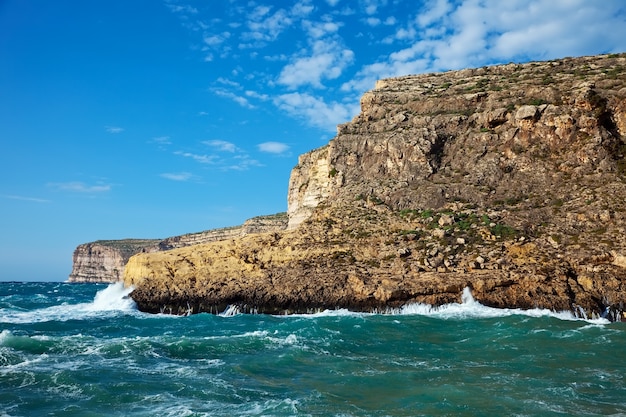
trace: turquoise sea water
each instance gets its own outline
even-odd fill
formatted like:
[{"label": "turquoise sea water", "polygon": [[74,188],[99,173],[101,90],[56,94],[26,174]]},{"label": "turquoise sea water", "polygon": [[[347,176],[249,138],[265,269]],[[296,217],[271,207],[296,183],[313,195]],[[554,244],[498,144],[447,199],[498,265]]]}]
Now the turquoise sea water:
[{"label": "turquoise sea water", "polygon": [[464,302],[435,309],[418,304],[390,314],[359,314],[341,310],[309,315],[281,316],[226,314],[218,316],[205,314],[183,317],[138,313],[122,286],[54,283],[0,283],[0,416],[460,416],[494,415],[503,416],[567,416],[626,415],[626,324],[582,320],[546,311],[495,310],[479,305],[467,293]]}]

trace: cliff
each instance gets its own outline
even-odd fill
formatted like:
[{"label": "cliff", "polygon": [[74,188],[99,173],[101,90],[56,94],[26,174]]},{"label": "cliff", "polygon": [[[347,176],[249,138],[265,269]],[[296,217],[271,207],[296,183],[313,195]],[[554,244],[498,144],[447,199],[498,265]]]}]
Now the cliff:
[{"label": "cliff", "polygon": [[94,283],[109,282],[117,282],[122,279],[125,266],[128,260],[131,256],[141,252],[153,252],[158,250],[158,240],[140,239],[126,239],[122,240],[103,240],[79,245],[75,250],[73,254],[73,266],[72,271],[69,276],[69,282],[90,282]]},{"label": "cliff", "polygon": [[73,268],[69,278],[69,282],[98,282],[109,283],[121,281],[126,264],[131,256],[140,253],[150,253],[240,237],[250,234],[282,230],[286,228],[288,219],[285,213],[280,213],[275,215],[259,216],[247,220],[239,226],[215,229],[166,238],[162,240],[156,239],[139,239],[103,240],[79,245],[74,252],[73,259]]},{"label": "cliff", "polygon": [[380,80],[361,100],[361,113],[350,122],[339,126],[337,136],[326,146],[303,155],[292,172],[288,192],[289,228],[285,231],[253,235],[159,253],[135,255],[129,260],[123,280],[137,289],[131,295],[143,311],[218,311],[233,303],[245,311],[292,312],[341,307],[363,310],[397,307],[410,302],[437,304],[459,301],[463,287],[470,286],[477,301],[496,307],[543,308],[619,316],[626,297],[625,185],[626,169],[624,134],[626,130],[626,55],[614,55],[506,65]]}]

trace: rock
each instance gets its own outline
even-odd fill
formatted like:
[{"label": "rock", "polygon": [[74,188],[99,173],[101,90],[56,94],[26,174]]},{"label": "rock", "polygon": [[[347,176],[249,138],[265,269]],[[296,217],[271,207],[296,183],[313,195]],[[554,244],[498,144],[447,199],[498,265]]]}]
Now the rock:
[{"label": "rock", "polygon": [[148,253],[179,248],[222,240],[239,238],[249,234],[270,232],[284,230],[287,226],[288,218],[285,212],[273,215],[259,216],[249,219],[241,226],[222,228],[171,237],[162,240],[154,239],[132,239],[99,241],[79,245],[76,249],[73,256],[73,267],[68,282],[97,282],[110,283],[122,281],[125,266],[131,256],[140,253]]},{"label": "rock", "polygon": [[442,214],[439,219],[438,222],[439,225],[443,227],[444,226],[448,226],[453,224],[454,222],[454,218],[451,216],[447,214]]},{"label": "rock", "polygon": [[438,229],[433,229],[431,233],[432,233],[432,236],[438,239],[442,239],[444,238],[446,233],[444,229],[442,229],[436,228]]},{"label": "rock", "polygon": [[80,282],[107,283],[118,282],[122,280],[126,263],[131,256],[143,252],[153,252],[159,250],[159,240],[125,239],[126,240],[98,241],[79,245],[75,250],[73,256],[73,266],[72,271],[69,276],[69,282]]},{"label": "rock", "polygon": [[[477,301],[492,307],[574,309],[599,314],[626,301],[625,233],[626,169],[624,142],[626,131],[626,55],[572,58],[551,62],[498,66],[433,74],[412,75],[382,80],[361,98],[361,114],[338,128],[338,134],[325,146],[302,155],[291,174],[288,190],[288,230],[255,234],[154,253],[137,254],[127,262],[124,281],[136,288],[132,295],[141,310],[157,312],[166,307],[184,314],[188,302],[196,312],[214,312],[231,304],[259,312],[280,313],[342,307],[366,311],[418,302],[433,304],[459,302],[463,287],[470,286]],[[408,232],[420,237],[412,240],[403,238]]]}]

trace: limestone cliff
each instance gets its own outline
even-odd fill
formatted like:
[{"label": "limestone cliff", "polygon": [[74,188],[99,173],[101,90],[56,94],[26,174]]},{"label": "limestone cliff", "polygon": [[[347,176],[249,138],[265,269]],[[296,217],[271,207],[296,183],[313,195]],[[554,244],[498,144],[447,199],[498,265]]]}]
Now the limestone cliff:
[{"label": "limestone cliff", "polygon": [[253,311],[277,312],[342,307],[366,310],[419,302],[437,304],[460,300],[462,287],[471,286],[478,301],[497,307],[539,307],[602,314],[612,305],[611,315],[621,314],[621,305],[626,299],[626,217],[626,143],[626,55],[613,55],[498,66],[380,80],[361,100],[361,113],[352,121],[338,127],[338,135],[326,146],[303,155],[291,175],[288,193],[289,230],[256,235],[130,258],[125,274],[125,283],[137,286],[132,296],[143,311],[216,311],[231,303]]},{"label": "limestone cliff", "polygon": [[73,256],[73,268],[69,278],[69,282],[100,282],[109,283],[121,281],[126,264],[131,256],[140,253],[150,253],[240,237],[250,234],[284,230],[287,226],[287,217],[285,213],[280,213],[275,215],[259,216],[249,219],[239,226],[215,229],[166,238],[162,240],[154,239],[130,239],[98,241],[79,245],[76,249]]},{"label": "limestone cliff", "polygon": [[69,282],[84,282],[101,283],[116,282],[120,281],[123,277],[124,268],[129,258],[136,253],[145,252],[152,252],[158,250],[158,240],[125,239],[123,240],[103,240],[79,245],[75,250],[73,256],[73,266],[72,271],[69,276]]}]

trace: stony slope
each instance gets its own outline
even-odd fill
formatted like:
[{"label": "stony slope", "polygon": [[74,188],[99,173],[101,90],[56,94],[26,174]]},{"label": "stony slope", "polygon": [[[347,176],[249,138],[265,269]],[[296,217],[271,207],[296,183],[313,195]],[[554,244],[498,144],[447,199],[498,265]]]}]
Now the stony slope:
[{"label": "stony slope", "polygon": [[362,112],[351,122],[338,127],[338,134],[328,145],[302,156],[292,173],[288,191],[289,230],[229,240],[154,254],[132,256],[125,271],[125,283],[137,286],[132,296],[145,311],[217,311],[232,303],[255,311],[276,312],[340,307],[367,310],[416,302],[441,303],[459,301],[462,287],[471,286],[475,297],[484,304],[502,307],[569,309],[600,314],[611,304],[617,313],[626,298],[625,184],[626,172],[624,133],[626,129],[626,55],[616,55],[498,66],[380,80],[361,100]]}]

